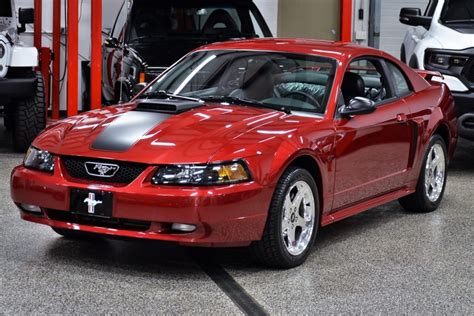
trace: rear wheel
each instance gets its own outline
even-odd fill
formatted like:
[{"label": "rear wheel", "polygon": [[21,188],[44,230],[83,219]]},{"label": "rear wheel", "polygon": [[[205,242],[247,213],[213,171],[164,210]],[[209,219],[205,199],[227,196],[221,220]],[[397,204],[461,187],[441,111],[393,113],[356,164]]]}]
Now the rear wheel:
[{"label": "rear wheel", "polygon": [[19,101],[16,107],[14,118],[13,139],[13,143],[15,150],[22,152],[26,151],[32,142],[36,137],[46,126],[45,99],[43,78],[40,72],[36,72],[35,75],[37,79],[37,88],[34,96],[30,97],[30,98]]},{"label": "rear wheel", "polygon": [[309,254],[314,243],[319,225],[319,200],[317,187],[313,178],[309,172],[303,169],[294,167],[290,167],[283,175],[278,184],[271,204],[265,229],[263,235],[262,240],[253,243],[252,247],[257,258],[264,264],[271,267],[282,268],[290,268],[295,267],[303,263]]},{"label": "rear wheel", "polygon": [[416,212],[430,212],[436,210],[439,206],[443,197],[447,176],[447,150],[443,138],[438,135],[434,135],[431,140],[424,158],[423,165],[416,188],[416,192],[399,200],[400,203],[406,210]]}]

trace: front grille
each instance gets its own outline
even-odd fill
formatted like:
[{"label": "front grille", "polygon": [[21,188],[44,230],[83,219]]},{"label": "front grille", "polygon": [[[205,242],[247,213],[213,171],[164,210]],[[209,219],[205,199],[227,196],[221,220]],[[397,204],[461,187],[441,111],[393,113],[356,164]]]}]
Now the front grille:
[{"label": "front grille", "polygon": [[[148,165],[143,164],[110,160],[97,159],[93,158],[71,157],[62,157],[61,159],[69,176],[73,178],[80,179],[89,180],[97,182],[104,182],[118,184],[128,184],[135,180],[140,174],[144,172]],[[93,162],[118,165],[119,168],[115,175],[109,178],[92,175],[87,172],[85,165],[86,162]]]},{"label": "front grille", "polygon": [[474,58],[473,56],[464,68],[462,75],[467,81],[474,84]]},{"label": "front grille", "polygon": [[51,210],[47,210],[46,213],[47,217],[53,220],[72,223],[81,225],[94,226],[106,228],[125,230],[134,231],[145,231],[150,230],[151,222],[147,221],[142,221],[126,219],[110,218],[104,218],[88,216],[80,215],[65,211]]}]

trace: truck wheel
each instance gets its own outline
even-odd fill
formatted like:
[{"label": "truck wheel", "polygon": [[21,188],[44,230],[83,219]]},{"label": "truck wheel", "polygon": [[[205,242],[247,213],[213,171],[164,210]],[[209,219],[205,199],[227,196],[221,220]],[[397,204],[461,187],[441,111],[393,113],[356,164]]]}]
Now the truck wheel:
[{"label": "truck wheel", "polygon": [[36,72],[35,75],[37,79],[37,87],[35,95],[24,100],[20,100],[17,105],[14,119],[13,142],[14,147],[16,151],[22,152],[26,151],[35,138],[46,126],[45,101],[44,85],[43,78],[40,72]]},{"label": "truck wheel", "polygon": [[5,113],[4,120],[4,127],[9,131],[13,130],[14,124],[14,115],[15,115],[14,111],[14,107],[10,106],[12,105],[6,105],[4,109]]}]

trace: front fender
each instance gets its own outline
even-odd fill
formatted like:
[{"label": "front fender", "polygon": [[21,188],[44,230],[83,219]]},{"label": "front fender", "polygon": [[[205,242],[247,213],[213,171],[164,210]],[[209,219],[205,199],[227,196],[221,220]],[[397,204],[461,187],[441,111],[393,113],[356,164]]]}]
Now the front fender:
[{"label": "front fender", "polygon": [[38,53],[37,48],[33,47],[13,46],[13,48],[10,63],[10,67],[38,67]]}]

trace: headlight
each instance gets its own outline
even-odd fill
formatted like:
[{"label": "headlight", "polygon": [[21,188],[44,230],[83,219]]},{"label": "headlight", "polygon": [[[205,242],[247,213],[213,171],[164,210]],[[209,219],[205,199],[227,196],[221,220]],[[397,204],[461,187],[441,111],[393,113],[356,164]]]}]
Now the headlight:
[{"label": "headlight", "polygon": [[465,56],[459,56],[451,55],[447,53],[437,52],[431,52],[427,51],[425,59],[425,65],[433,67],[439,69],[448,69],[452,67],[463,67],[469,61],[469,57]]},{"label": "headlight", "polygon": [[0,44],[0,59],[4,57],[5,53],[6,50],[4,45],[2,44]]},{"label": "headlight", "polygon": [[41,171],[50,172],[52,173],[54,170],[54,156],[49,153],[49,152],[41,150],[31,146],[28,150],[25,157],[23,162],[25,167]]},{"label": "headlight", "polygon": [[161,166],[151,180],[153,184],[160,185],[187,185],[200,186],[221,185],[238,183],[251,180],[247,167],[243,161],[238,161],[226,163],[203,165],[173,165]]}]

